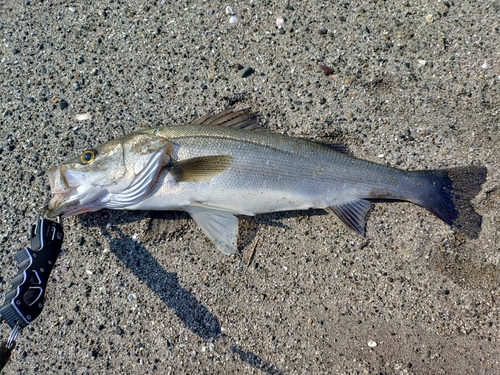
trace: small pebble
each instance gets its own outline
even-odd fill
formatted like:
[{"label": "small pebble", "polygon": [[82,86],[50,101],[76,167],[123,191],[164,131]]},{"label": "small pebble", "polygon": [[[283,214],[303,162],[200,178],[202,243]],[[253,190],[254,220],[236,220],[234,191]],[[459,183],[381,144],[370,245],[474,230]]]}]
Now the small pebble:
[{"label": "small pebble", "polygon": [[229,20],[229,23],[232,24],[236,24],[238,20],[236,16],[231,16]]},{"label": "small pebble", "polygon": [[88,120],[92,118],[92,116],[90,112],[86,112],[88,113],[80,114],[76,115],[75,118],[77,121],[81,121]]},{"label": "small pebble", "polygon": [[425,66],[427,63],[427,61],[425,60],[418,60],[418,64],[422,66]]},{"label": "small pebble", "polygon": [[481,68],[485,69],[489,69],[490,67],[490,65],[485,62],[481,67]]},{"label": "small pebble", "polygon": [[378,345],[377,342],[373,341],[374,340],[369,340],[367,344],[368,344],[368,346],[372,348],[377,346]]},{"label": "small pebble", "polygon": [[130,302],[132,302],[136,300],[137,299],[137,295],[136,293],[132,293],[128,295],[127,300]]},{"label": "small pebble", "polygon": [[285,22],[285,21],[282,17],[278,17],[276,20],[276,26],[280,29],[282,28]]},{"label": "small pebble", "polygon": [[334,70],[331,68],[325,65],[318,65],[318,67],[322,70],[328,75],[330,75],[334,73]]},{"label": "small pebble", "polygon": [[229,15],[235,15],[235,13],[231,7],[230,6],[226,6],[225,11],[226,14]]},{"label": "small pebble", "polygon": [[328,31],[329,30],[324,29],[320,29],[319,31],[318,29],[318,33],[321,35],[326,35]]},{"label": "small pebble", "polygon": [[426,16],[426,20],[428,23],[432,23],[434,20],[434,16],[431,14],[430,14]]},{"label": "small pebble", "polygon": [[68,103],[63,99],[60,99],[59,102],[60,109],[63,110],[67,108],[68,107]]},{"label": "small pebble", "polygon": [[246,68],[242,70],[240,74],[242,78],[246,78],[253,74],[254,72],[253,68],[251,67],[246,67]]}]

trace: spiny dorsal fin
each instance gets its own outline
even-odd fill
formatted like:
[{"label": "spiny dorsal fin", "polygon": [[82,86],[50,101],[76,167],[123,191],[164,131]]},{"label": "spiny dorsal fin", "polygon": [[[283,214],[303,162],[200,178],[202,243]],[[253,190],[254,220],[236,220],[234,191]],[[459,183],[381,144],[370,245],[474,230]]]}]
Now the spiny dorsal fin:
[{"label": "spiny dorsal fin", "polygon": [[199,182],[208,180],[214,177],[228,169],[232,163],[233,158],[229,155],[214,155],[212,156],[206,156],[193,158],[174,163],[170,172],[178,182]]},{"label": "spiny dorsal fin", "polygon": [[249,112],[249,109],[237,110],[228,109],[216,114],[211,113],[190,122],[188,125],[203,125],[220,126],[229,127],[234,129],[253,130],[261,129],[261,125],[259,124],[255,115]]},{"label": "spiny dorsal fin", "polygon": [[328,207],[325,210],[338,218],[348,227],[356,232],[361,236],[365,236],[366,216],[371,207],[371,203],[368,201],[363,199],[359,199],[354,201],[335,206]]}]

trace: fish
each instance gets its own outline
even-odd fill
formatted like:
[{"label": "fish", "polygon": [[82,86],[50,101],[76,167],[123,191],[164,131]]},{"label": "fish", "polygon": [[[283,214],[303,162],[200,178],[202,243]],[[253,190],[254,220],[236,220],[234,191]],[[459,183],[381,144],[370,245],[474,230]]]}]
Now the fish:
[{"label": "fish", "polygon": [[343,146],[330,147],[310,141],[265,131],[250,110],[236,110],[229,108],[217,114],[209,114],[196,119],[185,125],[143,129],[83,151],[80,155],[49,170],[48,175],[52,196],[46,208],[48,217],[66,217],[104,209],[125,210],[175,210],[187,212],[219,250],[228,255],[237,252],[238,216],[293,210],[324,209],[361,236],[365,236],[367,217],[374,200],[408,201],[426,209],[457,231],[468,237],[477,238],[481,229],[482,217],[474,209],[470,201],[480,192],[488,174],[485,166],[468,166],[445,169],[408,171],[356,158],[346,153]]}]

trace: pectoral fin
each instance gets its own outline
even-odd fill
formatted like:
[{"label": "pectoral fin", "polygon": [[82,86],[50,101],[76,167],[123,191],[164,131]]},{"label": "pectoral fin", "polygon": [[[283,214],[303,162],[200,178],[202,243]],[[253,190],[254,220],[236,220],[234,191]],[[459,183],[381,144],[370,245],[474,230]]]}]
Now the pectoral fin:
[{"label": "pectoral fin", "polygon": [[190,207],[186,210],[200,227],[205,234],[211,239],[218,249],[227,255],[233,255],[237,250],[238,220],[234,215],[229,212],[205,208],[196,206],[197,207]]},{"label": "pectoral fin", "polygon": [[233,158],[229,155],[214,155],[212,156],[206,156],[193,158],[174,163],[171,172],[177,182],[199,182],[209,180],[228,169],[232,163]]},{"label": "pectoral fin", "polygon": [[365,236],[366,216],[368,212],[371,208],[371,204],[368,200],[359,199],[354,201],[326,208],[325,210],[335,216],[341,221],[348,227],[356,232],[361,236]]}]

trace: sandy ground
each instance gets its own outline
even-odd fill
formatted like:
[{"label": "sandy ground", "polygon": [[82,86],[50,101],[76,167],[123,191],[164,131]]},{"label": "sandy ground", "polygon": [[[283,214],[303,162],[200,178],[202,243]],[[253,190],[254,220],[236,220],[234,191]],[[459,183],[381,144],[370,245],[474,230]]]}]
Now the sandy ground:
[{"label": "sandy ground", "polygon": [[[499,123],[500,119],[500,3],[496,1],[461,2],[375,1],[330,2],[257,0],[227,3],[200,1],[2,1],[1,5],[0,94],[1,153],[0,296],[2,300],[16,271],[13,255],[24,246],[36,211],[48,196],[46,170],[85,149],[140,128],[184,123],[200,115],[232,106],[258,111],[261,123],[271,131],[326,142],[344,142],[355,156],[406,169],[442,168],[475,164],[488,166],[488,179],[474,203],[484,220],[479,239],[465,238],[419,207],[404,203],[377,203],[368,222],[366,238],[360,238],[322,211],[280,213],[241,218],[240,247],[236,255],[228,257],[216,250],[187,215],[181,213],[104,211],[66,220],[65,248],[50,279],[46,306],[40,318],[23,332],[5,374],[308,374],[500,374],[499,310],[500,292],[500,189]],[[77,121],[74,116],[89,112],[92,120]],[[227,5],[234,11],[237,22],[231,25]],[[277,16],[286,20],[281,30],[276,27]],[[334,73],[327,75],[318,66],[328,65]],[[6,324],[0,325],[3,338],[9,333]],[[250,265],[247,261],[256,243],[255,255]]]}]

